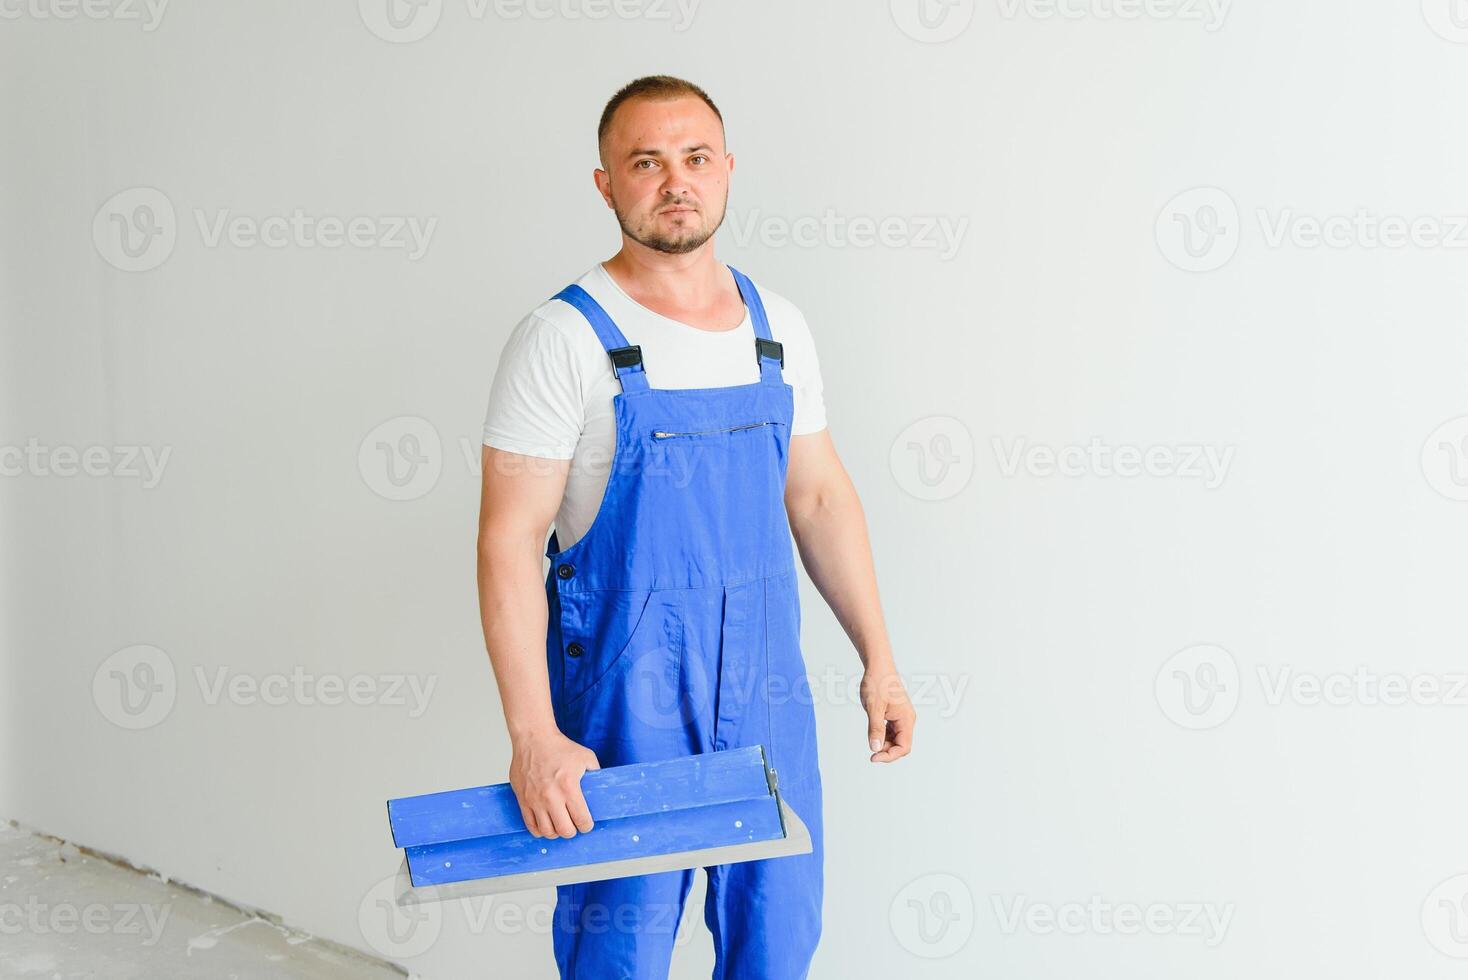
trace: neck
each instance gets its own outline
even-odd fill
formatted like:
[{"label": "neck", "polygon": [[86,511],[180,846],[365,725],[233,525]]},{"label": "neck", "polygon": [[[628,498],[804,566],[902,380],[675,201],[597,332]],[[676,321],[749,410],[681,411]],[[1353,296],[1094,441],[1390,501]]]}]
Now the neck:
[{"label": "neck", "polygon": [[620,252],[601,264],[617,283],[631,295],[683,307],[699,307],[711,305],[722,293],[734,287],[732,275],[716,258],[711,247],[680,255],[669,255],[641,247],[635,250],[624,245]]}]

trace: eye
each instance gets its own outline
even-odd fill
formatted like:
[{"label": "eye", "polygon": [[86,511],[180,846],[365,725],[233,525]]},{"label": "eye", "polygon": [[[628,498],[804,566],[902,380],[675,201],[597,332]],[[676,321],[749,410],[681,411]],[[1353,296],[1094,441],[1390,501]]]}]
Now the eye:
[{"label": "eye", "polygon": [[697,154],[691,159],[698,160],[702,160],[706,161],[710,158],[703,154]]},{"label": "eye", "polygon": [[651,164],[655,162],[649,158],[645,158],[638,161],[634,164],[634,169],[641,168],[642,164],[646,163]]}]

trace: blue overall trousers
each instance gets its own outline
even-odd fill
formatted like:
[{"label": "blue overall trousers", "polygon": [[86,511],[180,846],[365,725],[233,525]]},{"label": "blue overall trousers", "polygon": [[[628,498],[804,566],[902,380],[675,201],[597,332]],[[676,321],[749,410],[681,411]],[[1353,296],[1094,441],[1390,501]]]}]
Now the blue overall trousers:
[{"label": "blue overall trousers", "polygon": [[[783,498],[793,409],[793,388],[782,379],[783,351],[772,338],[761,299],[749,279],[730,267],[753,322],[760,380],[744,385],[691,389],[650,389],[641,356],[597,302],[574,283],[555,296],[581,310],[608,351],[622,390],[614,396],[615,446],[605,495],[586,535],[564,550],[549,538],[547,659],[556,722],[565,736],[593,750],[602,768],[763,744],[783,797],[811,830],[811,854],[708,866],[704,916],[715,946],[714,980],[793,980],[805,977],[821,931],[823,875],[821,792],[813,702],[799,641],[800,616],[794,552]],[[667,978],[677,928],[695,875],[692,869],[558,886],[552,943],[561,978]]]}]

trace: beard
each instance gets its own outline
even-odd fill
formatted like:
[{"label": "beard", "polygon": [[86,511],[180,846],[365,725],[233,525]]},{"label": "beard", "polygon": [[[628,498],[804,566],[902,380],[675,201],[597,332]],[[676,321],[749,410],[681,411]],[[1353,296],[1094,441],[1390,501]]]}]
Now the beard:
[{"label": "beard", "polygon": [[[727,208],[722,208],[716,222],[695,224],[685,216],[683,226],[667,231],[660,230],[657,214],[649,215],[646,220],[635,225],[630,223],[612,194],[612,206],[621,230],[627,237],[653,250],[667,254],[684,254],[695,250],[705,244],[723,223]],[[699,210],[685,213],[701,220],[707,212]],[[688,202],[665,202],[658,207],[682,206]]]}]

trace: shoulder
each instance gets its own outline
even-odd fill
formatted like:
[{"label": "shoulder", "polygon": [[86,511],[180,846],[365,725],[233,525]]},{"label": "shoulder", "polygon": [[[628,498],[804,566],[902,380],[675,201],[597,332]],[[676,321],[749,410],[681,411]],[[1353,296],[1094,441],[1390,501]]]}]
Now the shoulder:
[{"label": "shoulder", "polygon": [[[595,364],[603,354],[601,344],[582,313],[576,307],[559,299],[549,298],[526,313],[516,325],[506,343],[507,352],[513,350],[541,353],[587,364]],[[576,282],[585,288],[588,279],[584,276]]]},{"label": "shoulder", "polygon": [[797,305],[783,294],[772,288],[759,278],[746,273],[758,292],[766,312],[773,338],[782,343],[790,343],[797,346],[808,346],[811,342],[811,332],[805,317]]},{"label": "shoulder", "polygon": [[795,416],[791,434],[800,435],[815,432],[827,426],[823,395],[823,382],[814,340],[808,324],[801,310],[786,296],[751,277],[764,305],[773,339],[782,344],[785,356],[784,377],[795,391]]},{"label": "shoulder", "polygon": [[548,299],[528,312],[517,326],[515,331],[528,335],[532,334],[543,340],[559,343],[573,350],[590,330],[583,314],[569,303],[556,299]]}]

